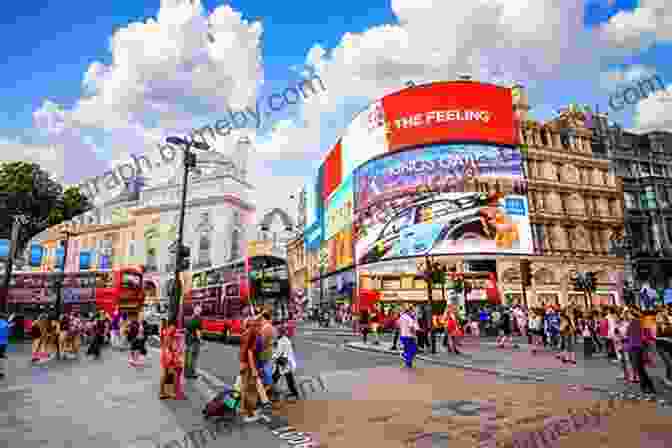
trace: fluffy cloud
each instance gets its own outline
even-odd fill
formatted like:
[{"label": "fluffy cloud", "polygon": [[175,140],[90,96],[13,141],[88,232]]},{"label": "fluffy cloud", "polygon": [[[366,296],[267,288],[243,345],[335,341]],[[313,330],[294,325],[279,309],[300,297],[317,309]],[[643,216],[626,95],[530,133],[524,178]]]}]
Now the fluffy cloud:
[{"label": "fluffy cloud", "polygon": [[640,0],[640,6],[631,11],[621,11],[616,14],[605,24],[601,28],[605,40],[614,45],[624,49],[637,50],[650,45],[657,41],[663,42],[672,40],[672,4],[667,0]]},{"label": "fluffy cloud", "polygon": [[[315,68],[327,89],[297,105],[299,119],[278,122],[269,136],[252,136],[257,150],[249,171],[257,192],[259,210],[291,203],[288,196],[299,188],[314,165],[336,141],[356,112],[369,102],[404,86],[407,81],[421,82],[450,79],[465,71],[484,81],[519,81],[531,88],[548,88],[546,83],[568,78],[586,81],[585,73],[593,73],[597,84],[605,57],[617,55],[619,48],[640,48],[652,36],[659,40],[670,39],[670,13],[662,0],[644,0],[636,11],[615,15],[606,25],[592,29],[584,27],[584,0],[475,0],[468,2],[448,2],[444,0],[391,0],[391,8],[398,22],[373,27],[361,33],[345,33],[335,48],[327,49],[317,45],[310,49],[303,62]],[[163,0],[156,18],[131,24],[115,32],[110,41],[111,64],[93,62],[81,79],[84,95],[71,109],[46,101],[35,114],[36,125],[54,144],[58,154],[67,160],[82,151],[99,154],[108,160],[125,161],[129,154],[156,151],[155,143],[168,135],[184,133],[222,117],[228,105],[237,110],[254,105],[263,73],[261,58],[261,23],[250,23],[229,6],[221,6],[208,14],[198,0]],[[230,152],[235,138],[218,138],[213,145],[218,151]],[[296,172],[277,172],[276,164],[288,159],[296,161]],[[640,121],[655,120],[656,112],[640,109]]]},{"label": "fluffy cloud", "polygon": [[8,139],[0,138],[0,154],[2,154],[2,162],[22,161],[36,163],[52,175],[57,180],[62,181],[64,174],[64,166],[63,159],[57,147],[51,146],[42,146],[24,143],[19,139]]}]

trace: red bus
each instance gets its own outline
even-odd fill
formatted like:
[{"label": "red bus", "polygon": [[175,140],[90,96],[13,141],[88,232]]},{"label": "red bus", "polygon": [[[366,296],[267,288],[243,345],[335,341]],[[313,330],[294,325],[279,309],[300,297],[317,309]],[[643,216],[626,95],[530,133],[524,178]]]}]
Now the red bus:
[{"label": "red bus", "polygon": [[125,312],[131,317],[138,318],[142,312],[144,308],[143,272],[142,268],[126,267],[125,268],[115,269],[107,271],[95,271],[95,298],[96,308],[105,312],[111,315],[117,307],[121,312]]},{"label": "red bus", "polygon": [[144,294],[141,287],[135,288],[139,276],[140,286],[142,285],[142,271],[136,268],[123,268],[110,271],[86,271],[62,273],[58,272],[17,272],[12,274],[8,295],[8,306],[10,311],[24,317],[24,330],[30,330],[33,320],[45,312],[55,311],[57,301],[59,284],[62,279],[63,312],[72,312],[89,314],[101,309],[110,312],[117,306],[123,311],[133,314],[142,310],[144,302]]},{"label": "red bus", "polygon": [[202,310],[203,331],[204,335],[227,341],[239,338],[241,334],[242,320],[251,315],[250,301],[259,306],[273,305],[275,310],[282,308],[279,303],[286,304],[289,297],[289,286],[286,261],[276,257],[261,256],[250,258],[246,264],[244,260],[190,273],[191,281],[185,281],[186,289],[184,308],[184,316],[191,316],[195,307],[200,306]]}]

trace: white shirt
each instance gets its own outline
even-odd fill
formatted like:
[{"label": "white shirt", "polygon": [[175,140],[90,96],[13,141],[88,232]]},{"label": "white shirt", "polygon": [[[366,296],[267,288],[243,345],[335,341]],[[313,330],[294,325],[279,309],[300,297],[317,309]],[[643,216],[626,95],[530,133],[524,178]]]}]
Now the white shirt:
[{"label": "white shirt", "polygon": [[281,336],[277,341],[277,346],[274,351],[272,359],[275,360],[280,357],[284,357],[288,359],[288,366],[278,366],[280,374],[286,374],[287,372],[296,370],[296,362],[291,341],[287,336]]},{"label": "white shirt", "polygon": [[417,321],[414,316],[409,313],[403,313],[399,320],[400,333],[400,337],[415,337],[415,331],[419,330],[419,325]]}]

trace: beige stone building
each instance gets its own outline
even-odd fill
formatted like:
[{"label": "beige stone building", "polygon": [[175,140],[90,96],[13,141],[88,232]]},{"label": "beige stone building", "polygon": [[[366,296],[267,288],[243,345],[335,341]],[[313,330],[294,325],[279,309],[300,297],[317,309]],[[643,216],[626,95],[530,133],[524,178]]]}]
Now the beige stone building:
[{"label": "beige stone building", "polygon": [[[592,131],[586,128],[583,113],[566,110],[557,118],[545,124],[527,119],[527,100],[524,93],[518,97],[517,109],[521,120],[520,139],[528,147],[526,164],[530,213],[536,256],[531,257],[532,286],[527,293],[531,303],[583,303],[583,294],[574,291],[574,278],[577,271],[591,271],[596,273],[598,281],[595,302],[605,303],[623,300],[624,258],[610,255],[610,238],[622,230],[624,222],[623,183],[610,169],[609,160],[593,157],[591,146]],[[498,260],[498,279],[502,291],[513,293],[516,298],[521,296],[519,261],[500,256]]]}]

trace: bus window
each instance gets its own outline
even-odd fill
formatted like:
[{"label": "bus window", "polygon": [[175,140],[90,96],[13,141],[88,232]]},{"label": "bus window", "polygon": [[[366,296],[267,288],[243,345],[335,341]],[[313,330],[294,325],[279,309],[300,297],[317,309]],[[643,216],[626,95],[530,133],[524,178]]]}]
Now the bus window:
[{"label": "bus window", "polygon": [[113,288],[114,285],[112,273],[108,272],[100,272],[96,274],[96,288]]},{"label": "bus window", "polygon": [[205,283],[205,274],[206,273],[202,272],[200,273],[194,274],[192,280],[192,287],[195,288],[201,288],[206,286]]},{"label": "bus window", "polygon": [[236,283],[232,285],[227,285],[225,289],[225,296],[228,297],[235,297],[239,296],[239,287]]},{"label": "bus window", "polygon": [[122,287],[130,289],[141,289],[141,282],[142,278],[139,274],[132,272],[122,272]]},{"label": "bus window", "polygon": [[207,273],[207,286],[213,286],[219,284],[221,281],[221,277],[220,272],[216,270],[212,270]]}]

